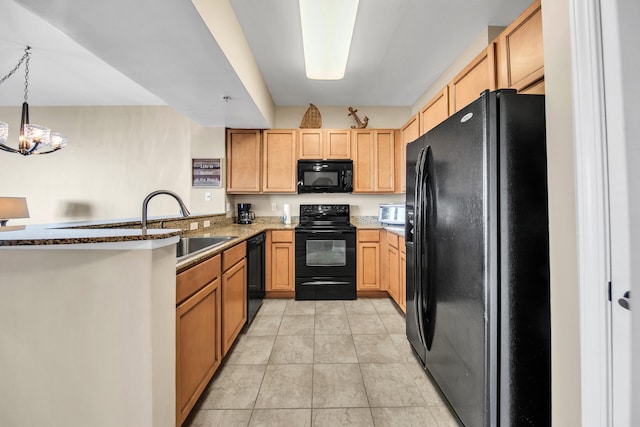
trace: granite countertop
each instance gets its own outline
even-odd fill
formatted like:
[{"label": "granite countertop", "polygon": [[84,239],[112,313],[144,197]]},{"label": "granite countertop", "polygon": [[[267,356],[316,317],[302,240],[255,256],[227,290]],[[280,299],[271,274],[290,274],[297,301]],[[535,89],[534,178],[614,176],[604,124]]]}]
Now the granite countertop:
[{"label": "granite countertop", "polygon": [[176,229],[149,229],[144,234],[141,229],[117,229],[113,228],[105,229],[47,228],[46,226],[28,226],[26,227],[5,227],[9,230],[0,230],[0,247],[59,245],[117,242],[163,239],[174,236],[179,235],[181,231]]},{"label": "granite countertop", "polygon": [[[77,244],[136,241],[165,239],[173,236],[190,237],[211,237],[234,236],[233,238],[211,248],[186,255],[176,259],[176,269],[178,273],[260,233],[267,230],[294,230],[297,223],[287,225],[278,222],[270,221],[265,222],[259,221],[249,224],[223,223],[195,231],[185,231],[178,229],[167,229],[149,228],[145,234],[140,228],[125,228],[132,225],[129,220],[116,221],[111,222],[105,221],[62,224],[53,224],[11,227],[0,228],[0,247]],[[358,229],[384,229],[404,237],[404,226],[387,226],[377,221],[377,217],[351,217],[351,223]],[[105,226],[123,226],[123,228],[101,228]],[[90,228],[93,226],[100,226],[100,228]]]},{"label": "granite countertop", "polygon": [[229,224],[216,226],[209,229],[183,233],[181,237],[211,237],[236,236],[236,237],[212,248],[184,256],[177,259],[176,272],[179,273],[197,264],[258,234],[267,230],[294,230],[297,223],[288,225],[276,223],[254,223],[252,224]]}]

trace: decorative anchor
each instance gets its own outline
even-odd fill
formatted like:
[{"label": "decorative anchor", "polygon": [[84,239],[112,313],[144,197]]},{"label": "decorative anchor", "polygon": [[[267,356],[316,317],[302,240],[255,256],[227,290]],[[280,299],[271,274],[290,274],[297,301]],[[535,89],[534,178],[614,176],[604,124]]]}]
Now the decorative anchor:
[{"label": "decorative anchor", "polygon": [[351,107],[348,108],[349,112],[348,116],[353,116],[358,125],[356,126],[351,125],[351,128],[356,129],[354,128],[362,129],[366,128],[368,124],[369,119],[366,115],[364,118],[364,121],[361,121],[357,115],[357,109],[355,110]]}]

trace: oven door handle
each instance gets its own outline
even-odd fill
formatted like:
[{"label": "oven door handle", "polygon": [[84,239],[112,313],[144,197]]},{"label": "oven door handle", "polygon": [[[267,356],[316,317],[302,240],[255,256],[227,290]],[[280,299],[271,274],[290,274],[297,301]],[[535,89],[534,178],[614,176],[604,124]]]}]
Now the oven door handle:
[{"label": "oven door handle", "polygon": [[305,234],[324,234],[328,233],[335,234],[351,234],[355,232],[355,230],[295,230],[296,233]]}]

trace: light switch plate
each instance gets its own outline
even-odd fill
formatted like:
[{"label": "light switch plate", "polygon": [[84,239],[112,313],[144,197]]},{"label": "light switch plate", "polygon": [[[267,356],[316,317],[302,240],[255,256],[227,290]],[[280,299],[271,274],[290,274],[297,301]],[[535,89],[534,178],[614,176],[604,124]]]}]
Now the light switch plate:
[{"label": "light switch plate", "polygon": [[203,223],[203,227],[206,228],[210,227],[210,221],[208,220],[204,220]]},{"label": "light switch plate", "polygon": [[277,209],[277,204],[276,202],[272,202],[271,205],[271,209],[272,211],[276,211]]},{"label": "light switch plate", "polygon": [[198,222],[191,222],[190,225],[190,230],[197,230],[198,228]]}]

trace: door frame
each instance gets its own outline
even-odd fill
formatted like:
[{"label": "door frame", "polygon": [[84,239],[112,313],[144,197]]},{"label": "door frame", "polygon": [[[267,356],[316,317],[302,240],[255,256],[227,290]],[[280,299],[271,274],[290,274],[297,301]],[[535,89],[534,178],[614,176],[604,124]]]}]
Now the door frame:
[{"label": "door frame", "polygon": [[[631,53],[630,43],[637,38],[637,31],[630,22],[629,10],[637,12],[638,8],[627,0],[602,1],[598,0],[570,0],[572,69],[575,149],[580,321],[581,384],[582,426],[612,426],[631,425],[632,410],[614,420],[613,386],[612,329],[612,310],[616,309],[611,302],[609,283],[615,278],[612,295],[615,302],[621,289],[631,289],[632,276],[638,272],[632,262],[633,257],[638,255],[632,239],[639,226],[638,219],[630,213],[639,206],[631,196],[631,182],[637,182],[638,172],[631,170],[631,165],[637,164],[637,151],[632,150],[631,140],[638,135],[638,127],[629,123],[632,106],[639,94],[624,77],[634,67],[625,54]],[[634,352],[630,344],[629,349],[630,367],[636,385],[640,376],[631,356]],[[634,314],[634,321],[638,326],[638,315]],[[617,189],[613,194],[609,192],[610,187]]]}]

